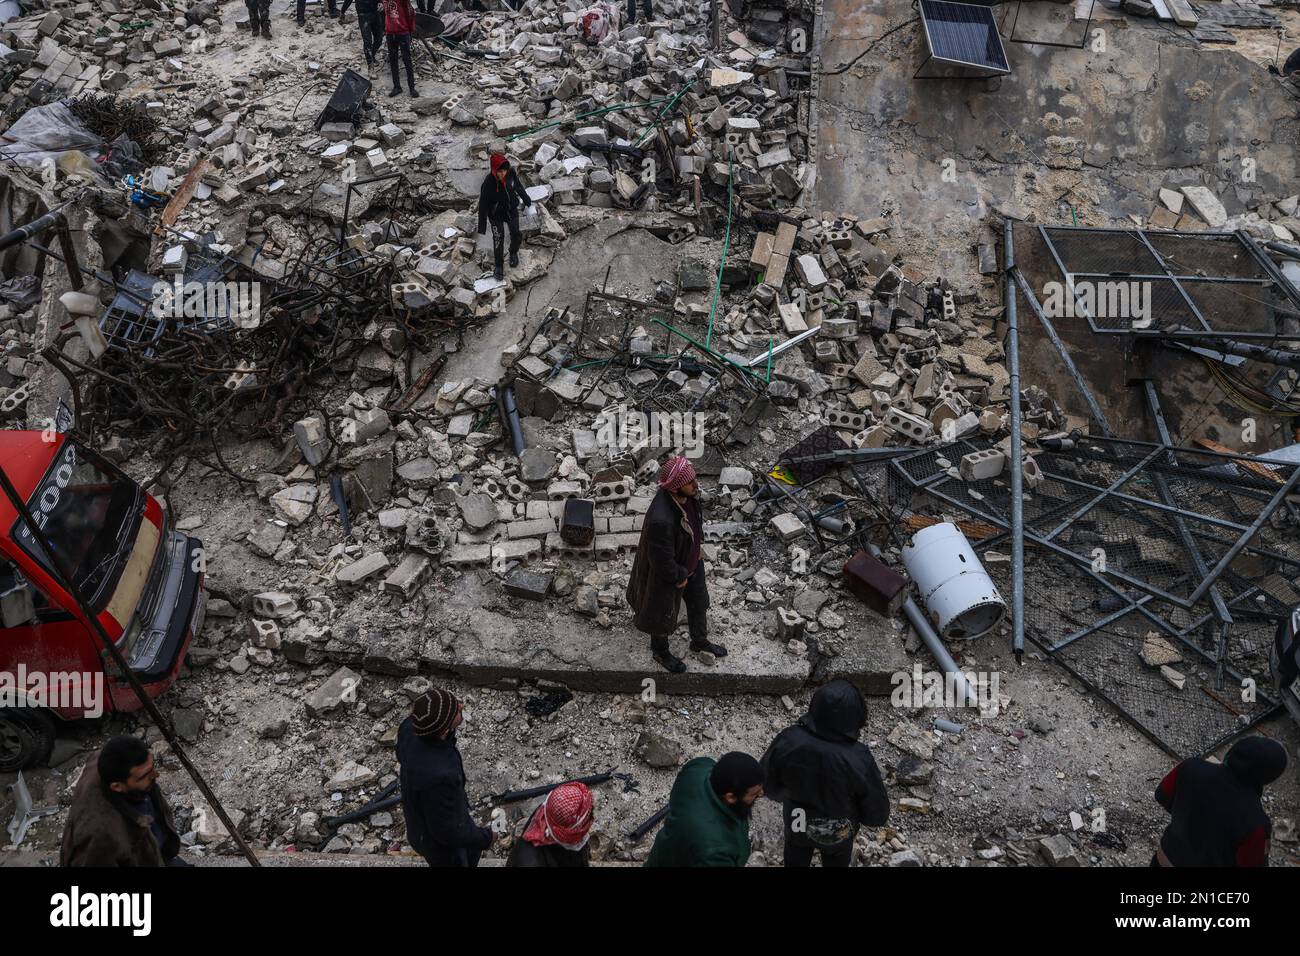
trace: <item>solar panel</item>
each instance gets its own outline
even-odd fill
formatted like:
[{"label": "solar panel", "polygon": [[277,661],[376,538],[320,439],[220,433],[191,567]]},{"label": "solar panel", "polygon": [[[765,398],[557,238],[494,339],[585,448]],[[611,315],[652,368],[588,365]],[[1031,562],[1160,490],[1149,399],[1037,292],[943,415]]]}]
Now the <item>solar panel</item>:
[{"label": "solar panel", "polygon": [[932,58],[937,61],[987,75],[1011,73],[993,12],[989,7],[943,0],[918,0],[927,41]]}]

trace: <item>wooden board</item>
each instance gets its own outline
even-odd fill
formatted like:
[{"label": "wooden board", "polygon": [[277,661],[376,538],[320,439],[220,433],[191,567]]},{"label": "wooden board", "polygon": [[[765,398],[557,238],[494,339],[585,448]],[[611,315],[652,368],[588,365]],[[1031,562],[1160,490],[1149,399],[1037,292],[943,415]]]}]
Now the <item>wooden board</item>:
[{"label": "wooden board", "polygon": [[199,160],[186,176],[181,185],[163,210],[158,224],[153,233],[159,236],[164,234],[167,228],[173,226],[192,198],[202,177],[211,167],[210,158],[205,156]]}]

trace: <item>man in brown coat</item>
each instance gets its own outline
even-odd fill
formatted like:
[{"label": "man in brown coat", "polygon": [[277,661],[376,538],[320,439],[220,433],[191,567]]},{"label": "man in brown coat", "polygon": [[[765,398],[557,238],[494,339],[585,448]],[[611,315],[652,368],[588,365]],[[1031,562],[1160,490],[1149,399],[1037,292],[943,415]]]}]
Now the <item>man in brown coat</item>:
[{"label": "man in brown coat", "polygon": [[655,661],[672,673],[684,673],[687,665],[669,651],[669,635],[676,626],[680,606],[684,598],[688,615],[691,651],[708,651],[719,657],[727,655],[726,648],[708,641],[707,614],[709,599],[701,551],[703,524],[695,472],[688,459],[676,455],[668,459],[660,470],[658,481],[660,489],[647,512],[626,595],[627,601],[635,613],[634,626],[651,636],[651,648]]},{"label": "man in brown coat", "polygon": [[157,784],[157,771],[151,751],[139,738],[124,735],[110,739],[92,761],[88,761],[78,782],[63,834],[60,865],[68,867],[153,867],[190,865],[178,856],[180,843],[169,808]]}]

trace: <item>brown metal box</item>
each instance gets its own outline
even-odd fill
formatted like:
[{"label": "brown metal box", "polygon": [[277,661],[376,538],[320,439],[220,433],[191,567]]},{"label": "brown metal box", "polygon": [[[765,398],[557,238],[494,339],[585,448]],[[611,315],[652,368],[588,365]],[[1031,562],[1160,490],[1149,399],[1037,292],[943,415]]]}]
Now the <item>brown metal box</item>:
[{"label": "brown metal box", "polygon": [[886,617],[896,615],[907,596],[907,578],[862,550],[858,550],[844,565],[845,582],[848,589],[874,611]]}]

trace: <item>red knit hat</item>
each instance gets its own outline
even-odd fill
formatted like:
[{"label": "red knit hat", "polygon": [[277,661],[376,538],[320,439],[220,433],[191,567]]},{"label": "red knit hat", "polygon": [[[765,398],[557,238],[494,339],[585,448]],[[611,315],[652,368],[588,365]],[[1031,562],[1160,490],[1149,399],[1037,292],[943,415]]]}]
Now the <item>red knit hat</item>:
[{"label": "red knit hat", "polygon": [[673,492],[696,480],[696,474],[693,466],[685,456],[675,456],[669,458],[661,468],[658,477],[658,484],[660,488]]},{"label": "red knit hat", "polygon": [[593,822],[594,798],[589,788],[580,782],[571,782],[555,787],[533,815],[523,837],[535,846],[558,844],[569,849],[579,849],[584,845]]}]

